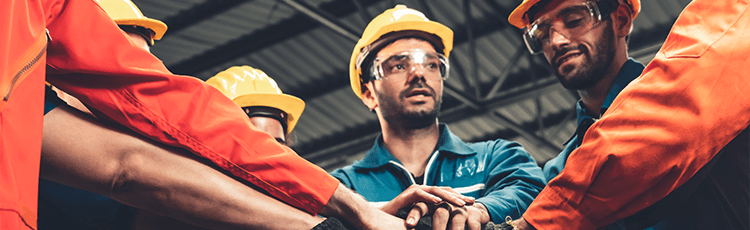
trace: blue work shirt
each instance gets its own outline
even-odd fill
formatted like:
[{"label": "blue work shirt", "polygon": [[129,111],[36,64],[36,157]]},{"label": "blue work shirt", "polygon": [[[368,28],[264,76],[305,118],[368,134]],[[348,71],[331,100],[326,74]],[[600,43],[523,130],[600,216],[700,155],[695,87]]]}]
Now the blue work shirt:
[{"label": "blue work shirt", "polygon": [[[549,181],[558,175],[563,169],[570,153],[579,147],[586,130],[599,118],[594,118],[589,116],[580,99],[576,104],[576,110],[578,125],[576,130],[570,139],[565,143],[565,147],[561,153],[556,157],[548,161],[544,166],[544,174],[547,181]],[[614,83],[602,105],[600,113],[603,114],[610,106],[619,93],[632,81],[641,75],[645,67],[644,65],[631,58],[624,63],[617,75]]]},{"label": "blue work shirt", "polygon": [[[439,124],[440,135],[437,145],[426,166],[423,185],[436,186],[447,186],[464,195],[474,197],[488,209],[492,222],[500,223],[507,215],[515,219],[520,218],[529,205],[545,185],[542,170],[520,144],[500,139],[476,143],[465,143],[452,133],[445,124]],[[375,205],[383,205],[397,196],[415,182],[413,175],[386,149],[380,136],[364,158],[348,166],[335,170],[331,174],[349,188],[357,192]]]}]

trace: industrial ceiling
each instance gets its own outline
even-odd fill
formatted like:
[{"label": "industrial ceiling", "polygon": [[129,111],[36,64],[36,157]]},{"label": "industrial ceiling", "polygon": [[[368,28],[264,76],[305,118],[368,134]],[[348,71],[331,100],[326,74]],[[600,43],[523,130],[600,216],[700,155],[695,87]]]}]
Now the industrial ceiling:
[{"label": "industrial ceiling", "polygon": [[[522,31],[507,23],[507,16],[522,0],[213,0],[133,0],[147,17],[163,20],[169,27],[165,36],[152,47],[152,51],[174,73],[194,76],[204,80],[231,66],[248,65],[262,70],[275,79],[284,92],[301,98],[308,104],[294,132],[296,137],[294,148],[300,155],[328,170],[344,166],[362,158],[380,132],[378,120],[353,93],[349,86],[348,63],[353,48],[368,22],[386,9],[402,4],[421,11],[429,18],[453,29],[455,50],[450,55],[451,66],[450,77],[446,82],[440,121],[448,124],[449,129],[465,141],[474,142],[500,138],[520,142],[540,165],[556,155],[576,128],[574,104],[579,99],[576,92],[564,89],[558,82],[543,56],[529,54],[521,38]],[[629,55],[645,64],[648,63],[661,46],[674,21],[690,0],[643,0],[641,12],[635,21],[629,44]]]}]

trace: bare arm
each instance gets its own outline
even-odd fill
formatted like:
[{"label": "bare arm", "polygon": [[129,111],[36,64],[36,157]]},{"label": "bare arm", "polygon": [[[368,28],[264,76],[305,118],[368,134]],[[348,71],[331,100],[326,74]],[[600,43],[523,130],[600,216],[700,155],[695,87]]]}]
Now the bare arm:
[{"label": "bare arm", "polygon": [[108,196],[125,204],[168,216],[198,226],[217,229],[310,229],[323,220],[285,204],[241,183],[201,162],[193,155],[186,151],[153,142],[129,131],[107,127],[68,106],[60,106],[45,116],[40,177],[56,182]]},{"label": "bare arm", "polygon": [[333,195],[326,205],[321,209],[321,214],[329,216],[334,216],[347,221],[355,225],[359,229],[407,229],[404,220],[388,214],[372,206],[361,196],[351,191],[344,184],[339,184]]}]

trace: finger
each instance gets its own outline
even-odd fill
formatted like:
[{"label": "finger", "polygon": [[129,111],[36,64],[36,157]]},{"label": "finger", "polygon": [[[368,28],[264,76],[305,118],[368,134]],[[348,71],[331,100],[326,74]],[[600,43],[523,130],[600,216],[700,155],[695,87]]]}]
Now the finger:
[{"label": "finger", "polygon": [[452,194],[466,203],[466,205],[471,205],[475,202],[475,198],[473,197],[465,196],[458,192],[454,190],[450,187],[439,187],[439,188]]},{"label": "finger", "polygon": [[425,188],[426,191],[432,194],[441,198],[445,201],[456,206],[463,206],[467,204],[465,200],[465,196],[461,195],[462,194],[457,193],[448,187],[428,187],[430,188]]},{"label": "finger", "polygon": [[412,208],[408,214],[406,218],[406,224],[407,228],[411,228],[416,227],[417,224],[421,217],[428,212],[428,205],[423,202],[417,202]]},{"label": "finger", "polygon": [[481,213],[475,209],[469,208],[468,213],[467,219],[466,221],[469,229],[474,230],[480,230],[482,226],[481,216],[480,218]]},{"label": "finger", "polygon": [[442,230],[447,229],[448,223],[450,219],[451,209],[450,205],[446,204],[448,203],[444,203],[437,207],[433,214],[433,230]]},{"label": "finger", "polygon": [[467,212],[465,208],[454,208],[451,212],[451,220],[450,222],[451,228],[449,229],[454,230],[464,230],[467,220]]},{"label": "finger", "polygon": [[423,190],[418,190],[414,193],[417,197],[418,198],[414,200],[419,201],[421,201],[434,203],[438,203],[443,201],[443,199],[437,196]]}]

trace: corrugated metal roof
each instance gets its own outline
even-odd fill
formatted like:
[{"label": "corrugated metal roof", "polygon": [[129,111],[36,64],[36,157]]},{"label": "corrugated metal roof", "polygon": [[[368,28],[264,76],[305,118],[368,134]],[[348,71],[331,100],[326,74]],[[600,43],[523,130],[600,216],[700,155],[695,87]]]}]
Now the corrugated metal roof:
[{"label": "corrugated metal roof", "polygon": [[[261,69],[278,82],[281,89],[304,99],[308,105],[295,130],[297,138],[295,148],[303,156],[329,169],[347,164],[361,157],[379,131],[377,119],[350,90],[348,80],[348,62],[355,42],[294,9],[282,1],[265,0],[133,0],[146,15],[177,26],[151,49],[172,71],[191,74],[204,80],[233,65],[248,65]],[[451,76],[445,84],[454,91],[445,93],[441,121],[447,121],[451,130],[464,140],[473,141],[501,138],[518,141],[541,163],[556,155],[556,150],[518,134],[518,129],[560,146],[576,128],[573,108],[578,96],[553,84],[557,80],[550,74],[546,61],[542,56],[531,56],[526,51],[518,29],[507,24],[506,17],[521,0],[468,0],[470,17],[466,16],[465,1],[445,0],[410,0],[406,1],[376,0],[296,0],[335,20],[333,22],[360,35],[370,18],[397,4],[403,4],[421,11],[433,20],[443,23],[454,30],[456,44],[451,56]],[[651,59],[677,16],[690,0],[661,0],[657,1],[642,1],[642,11],[634,23],[630,52],[637,59],[645,63]],[[515,129],[502,125],[493,114],[498,114],[518,125]],[[497,89],[492,99],[486,96],[493,88]],[[365,11],[359,11],[353,2],[359,2]],[[507,80],[498,83],[501,77]]]}]

